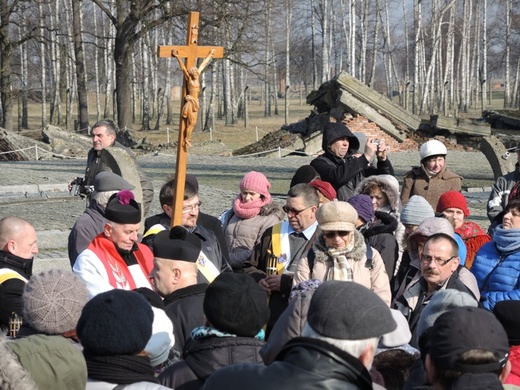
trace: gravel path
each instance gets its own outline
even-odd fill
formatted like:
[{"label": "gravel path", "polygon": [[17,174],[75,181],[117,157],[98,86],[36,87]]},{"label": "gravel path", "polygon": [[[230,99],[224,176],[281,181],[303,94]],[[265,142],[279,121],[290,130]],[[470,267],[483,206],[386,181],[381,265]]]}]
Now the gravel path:
[{"label": "gravel path", "polygon": [[[41,249],[66,248],[68,232],[85,207],[85,202],[78,198],[68,195],[63,189],[72,178],[83,174],[86,160],[41,160],[37,162],[0,162],[0,188],[5,190],[6,186],[14,186],[19,190],[23,186],[51,184],[59,191],[53,192],[47,188],[42,194],[28,193],[24,196],[8,194],[0,192],[0,218],[10,215],[17,215],[32,222],[38,232]],[[238,190],[238,184],[243,175],[250,170],[262,171],[269,178],[275,198],[283,200],[291,178],[297,168],[310,162],[314,157],[259,158],[253,157],[244,158],[202,154],[194,148],[194,153],[189,156],[188,172],[197,175],[200,185],[200,197],[203,203],[203,211],[216,216],[229,207]],[[487,220],[485,213],[486,192],[494,181],[492,170],[483,154],[479,152],[467,152],[449,151],[448,164],[451,169],[465,177],[464,185],[472,190],[466,194],[470,203],[471,219],[487,229]],[[175,158],[172,151],[170,155],[161,153],[156,156],[148,155],[137,158],[144,170],[153,180],[156,196],[151,208],[149,216],[160,212],[158,193],[167,176],[174,173]],[[400,152],[389,155],[399,180],[419,159],[418,152]],[[15,199],[20,202],[14,204],[7,202]]]}]

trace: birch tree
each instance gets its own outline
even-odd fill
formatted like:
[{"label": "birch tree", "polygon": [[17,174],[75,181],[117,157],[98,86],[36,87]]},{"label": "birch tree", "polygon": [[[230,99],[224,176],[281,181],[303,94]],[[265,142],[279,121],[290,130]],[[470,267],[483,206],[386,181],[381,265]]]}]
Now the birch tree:
[{"label": "birch tree", "polygon": [[80,129],[84,129],[89,127],[88,99],[86,77],[84,57],[83,39],[81,17],[83,1],[81,0],[72,0],[73,25],[74,37],[74,49],[76,65],[77,90],[78,98],[78,113]]}]

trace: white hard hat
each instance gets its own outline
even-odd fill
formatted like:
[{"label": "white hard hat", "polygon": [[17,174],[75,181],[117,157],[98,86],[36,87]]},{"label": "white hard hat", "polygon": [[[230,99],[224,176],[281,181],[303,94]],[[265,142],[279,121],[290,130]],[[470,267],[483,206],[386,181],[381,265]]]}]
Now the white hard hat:
[{"label": "white hard hat", "polygon": [[420,155],[421,161],[431,156],[442,155],[447,155],[447,149],[445,145],[441,142],[437,140],[430,140],[421,145],[420,150]]}]

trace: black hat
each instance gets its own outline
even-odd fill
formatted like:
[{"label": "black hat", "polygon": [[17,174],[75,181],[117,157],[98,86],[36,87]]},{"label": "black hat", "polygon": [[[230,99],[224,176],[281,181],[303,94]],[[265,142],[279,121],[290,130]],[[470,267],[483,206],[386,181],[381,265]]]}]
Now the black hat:
[{"label": "black hat", "polygon": [[[496,371],[502,369],[506,363],[509,350],[507,335],[503,327],[492,313],[483,309],[472,307],[460,307],[448,311],[440,316],[435,322],[430,331],[429,340],[429,354],[437,366],[465,373],[479,373]],[[497,362],[484,364],[461,364],[456,362],[464,352],[475,349],[493,352]]]},{"label": "black hat", "polygon": [[114,289],[95,296],[85,305],[77,325],[77,334],[86,354],[97,356],[135,355],[144,350],[152,334],[152,327],[154,315],[151,306],[144,297],[136,292],[118,289]]},{"label": "black hat", "polygon": [[500,301],[494,306],[493,313],[504,328],[506,332],[511,346],[516,345],[520,345],[520,301],[516,300],[507,300],[505,301]]},{"label": "black hat", "polygon": [[250,275],[237,273],[225,272],[219,275],[206,289],[203,306],[204,314],[213,327],[221,331],[244,337],[255,337],[261,329],[266,323],[269,318],[270,313],[268,305],[266,293]]},{"label": "black hat", "polygon": [[307,322],[316,332],[323,336],[343,340],[358,340],[381,336],[395,330],[397,325],[388,306],[382,299],[369,289],[355,282],[341,281],[326,281],[320,285],[312,297],[308,313]]},{"label": "black hat", "polygon": [[192,262],[196,262],[199,257],[201,249],[201,240],[196,234],[190,233],[183,226],[175,226],[168,231],[162,231],[155,236],[153,247],[154,256],[160,258],[181,261]]},{"label": "black hat", "polygon": [[110,221],[122,224],[138,224],[141,220],[141,214],[140,205],[135,200],[134,194],[128,190],[122,190],[117,193],[112,195],[109,200],[105,209],[105,218]]},{"label": "black hat", "polygon": [[303,165],[297,169],[292,178],[290,184],[290,188],[297,184],[303,183],[305,184],[309,183],[317,178],[321,177],[320,176],[315,169],[315,168],[310,165]]}]

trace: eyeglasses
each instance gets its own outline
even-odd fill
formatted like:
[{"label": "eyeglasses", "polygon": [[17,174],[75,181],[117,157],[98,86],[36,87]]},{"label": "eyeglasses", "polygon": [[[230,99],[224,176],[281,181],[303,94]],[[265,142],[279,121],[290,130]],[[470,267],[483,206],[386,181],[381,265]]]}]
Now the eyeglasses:
[{"label": "eyeglasses", "polygon": [[308,209],[313,206],[307,207],[301,210],[297,210],[290,207],[286,205],[285,204],[282,208],[284,212],[288,214],[292,214],[293,216],[297,216],[302,212]]},{"label": "eyeglasses", "polygon": [[347,231],[326,231],[328,232],[324,232],[324,236],[328,239],[332,239],[336,237],[336,235],[342,238],[347,236],[351,232]]},{"label": "eyeglasses", "polygon": [[433,260],[438,266],[442,267],[444,266],[453,259],[457,257],[458,256],[453,256],[448,259],[444,260],[442,259],[436,259],[428,255],[425,255],[423,254],[420,259],[422,263],[431,263]]},{"label": "eyeglasses", "polygon": [[191,205],[183,206],[182,211],[183,214],[189,213],[190,212],[195,211],[199,209],[202,203],[200,200],[198,203]]}]

